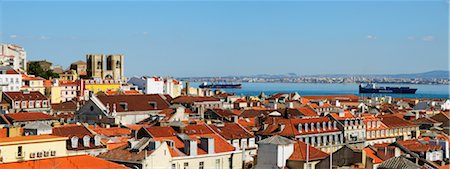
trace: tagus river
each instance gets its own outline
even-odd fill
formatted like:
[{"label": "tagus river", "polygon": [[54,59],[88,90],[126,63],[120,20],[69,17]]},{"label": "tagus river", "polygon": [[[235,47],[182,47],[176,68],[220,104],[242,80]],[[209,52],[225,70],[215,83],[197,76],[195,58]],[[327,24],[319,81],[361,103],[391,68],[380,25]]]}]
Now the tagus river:
[{"label": "tagus river", "polygon": [[[284,93],[297,92],[301,95],[326,95],[349,94],[353,94],[363,96],[386,96],[410,98],[449,98],[449,85],[428,85],[406,84],[377,84],[377,86],[405,86],[418,89],[416,94],[358,94],[358,88],[359,84],[332,84],[310,83],[242,83],[242,89],[221,89],[227,92],[232,93],[239,95],[259,95],[261,91],[268,95],[275,93]],[[202,83],[198,82],[191,82],[191,87],[197,87]]]}]

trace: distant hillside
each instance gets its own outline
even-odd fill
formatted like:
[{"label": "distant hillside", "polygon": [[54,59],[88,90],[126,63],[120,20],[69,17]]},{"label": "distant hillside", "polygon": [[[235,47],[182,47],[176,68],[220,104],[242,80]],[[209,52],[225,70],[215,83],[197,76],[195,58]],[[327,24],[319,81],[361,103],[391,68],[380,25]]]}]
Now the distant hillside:
[{"label": "distant hillside", "polygon": [[450,72],[448,71],[439,70],[437,71],[432,71],[421,73],[404,74],[386,75],[387,77],[398,78],[428,78],[445,79],[449,79]]}]

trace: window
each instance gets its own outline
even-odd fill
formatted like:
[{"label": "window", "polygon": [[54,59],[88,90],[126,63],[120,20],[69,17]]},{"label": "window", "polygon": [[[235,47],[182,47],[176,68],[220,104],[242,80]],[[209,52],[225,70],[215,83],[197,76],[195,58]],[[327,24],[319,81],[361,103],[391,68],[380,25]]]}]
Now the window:
[{"label": "window", "polygon": [[50,155],[53,156],[57,155],[56,154],[56,151],[51,151]]},{"label": "window", "polygon": [[187,163],[186,161],[184,164],[184,169],[188,169],[189,165],[188,161]]},{"label": "window", "polygon": [[34,153],[30,153],[30,158],[35,158],[36,154]]},{"label": "window", "polygon": [[17,156],[20,157],[22,157],[23,156],[22,147],[23,146],[18,146]]},{"label": "window", "polygon": [[49,155],[49,151],[44,151],[44,157],[48,157]]},{"label": "window", "polygon": [[38,152],[37,155],[38,158],[40,158],[44,155],[43,154],[42,152]]},{"label": "window", "polygon": [[27,104],[26,100],[25,102],[24,100],[22,103],[22,108],[25,108]]},{"label": "window", "polygon": [[199,163],[199,169],[204,169],[204,162],[202,161],[200,162]]},{"label": "window", "polygon": [[220,159],[216,159],[215,162],[215,167],[216,169],[220,169]]},{"label": "window", "polygon": [[176,169],[176,164],[172,164],[171,167],[171,169]]}]

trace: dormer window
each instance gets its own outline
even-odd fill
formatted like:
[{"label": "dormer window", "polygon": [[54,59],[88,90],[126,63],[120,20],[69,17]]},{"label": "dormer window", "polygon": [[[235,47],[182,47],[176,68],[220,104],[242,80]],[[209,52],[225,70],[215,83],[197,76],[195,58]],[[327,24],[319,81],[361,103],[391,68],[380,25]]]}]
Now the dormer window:
[{"label": "dormer window", "polygon": [[83,146],[86,147],[90,147],[90,136],[87,135],[83,137]]},{"label": "dormer window", "polygon": [[120,107],[126,111],[128,111],[128,104],[126,102],[122,102],[118,105],[122,106]]},{"label": "dormer window", "polygon": [[308,123],[305,123],[305,132],[308,132],[309,128],[308,127]]},{"label": "dormer window", "polygon": [[78,137],[74,136],[71,138],[71,148],[78,148]]},{"label": "dormer window", "polygon": [[157,109],[157,103],[155,102],[148,102],[149,104],[149,106],[154,107],[152,108]]},{"label": "dormer window", "polygon": [[100,146],[101,145],[100,141],[101,139],[99,135],[95,135],[94,138],[94,145],[96,146]]},{"label": "dormer window", "polygon": [[300,124],[299,123],[298,128],[299,133],[302,133],[302,124]]}]

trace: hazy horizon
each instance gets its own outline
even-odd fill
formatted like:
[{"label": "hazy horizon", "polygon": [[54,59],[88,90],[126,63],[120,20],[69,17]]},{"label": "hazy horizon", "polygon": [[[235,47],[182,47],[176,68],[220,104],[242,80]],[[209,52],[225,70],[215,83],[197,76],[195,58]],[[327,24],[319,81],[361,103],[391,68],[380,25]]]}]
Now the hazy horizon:
[{"label": "hazy horizon", "polygon": [[87,53],[120,53],[125,55],[125,76],[156,75],[179,77],[234,76],[245,76],[263,74],[279,74],[294,73],[300,75],[346,74],[400,74],[419,73],[437,70],[449,70],[448,46],[449,6],[448,1],[437,1],[385,1],[381,2],[333,1],[299,1],[277,2],[236,1],[208,2],[204,1],[190,2],[159,2],[145,1],[123,2],[119,1],[103,2],[18,2],[8,1],[0,2],[0,42],[18,44],[26,49],[29,60],[48,60],[67,69],[69,64],[78,60],[84,60]]}]

